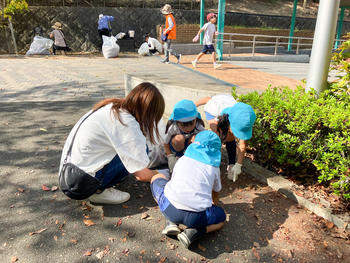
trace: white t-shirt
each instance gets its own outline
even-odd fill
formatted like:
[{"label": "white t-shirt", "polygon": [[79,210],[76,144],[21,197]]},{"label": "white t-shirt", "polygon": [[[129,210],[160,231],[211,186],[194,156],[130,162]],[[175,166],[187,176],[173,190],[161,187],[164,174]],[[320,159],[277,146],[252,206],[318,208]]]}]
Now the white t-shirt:
[{"label": "white t-shirt", "polygon": [[150,37],[148,39],[148,43],[147,41],[150,50],[156,49],[157,50],[160,52],[162,52],[162,45],[157,39]]},{"label": "white t-shirt", "polygon": [[169,128],[167,134],[166,132],[165,140],[164,144],[169,144],[173,136],[180,134],[181,134],[187,139],[199,133],[199,132],[204,130],[205,129],[197,120],[196,125],[194,131],[191,133],[186,133],[188,134],[181,133],[181,131],[179,127],[178,127],[176,123],[173,123]]},{"label": "white t-shirt", "polygon": [[202,29],[204,32],[203,45],[213,45],[213,38],[216,31],[216,29],[215,25],[210,22],[206,23],[202,28]]},{"label": "white t-shirt", "polygon": [[[72,163],[90,175],[95,176],[95,173],[102,168],[108,163],[118,154],[123,164],[129,173],[133,173],[141,170],[147,167],[149,160],[146,150],[146,139],[141,130],[139,124],[131,114],[125,111],[120,112],[121,120],[123,124],[116,118],[111,110],[112,104],[108,104],[90,115],[82,124],[78,131],[74,141],[71,156],[67,161]],[[92,111],[84,115],[73,128],[68,137],[62,153],[60,168],[61,169],[73,136],[78,126],[85,117]]]},{"label": "white t-shirt", "polygon": [[172,204],[174,206],[178,209],[197,212],[203,211],[207,208],[212,206],[212,191],[219,192],[221,189],[220,171],[219,167],[215,167],[195,160],[186,156],[183,156],[177,161],[170,181],[165,185],[164,194]]},{"label": "white t-shirt", "polygon": [[221,112],[226,108],[234,106],[237,102],[232,96],[223,94],[221,95],[216,95],[211,98],[206,104],[204,107],[204,111],[207,112],[215,117],[216,117],[220,116]]}]

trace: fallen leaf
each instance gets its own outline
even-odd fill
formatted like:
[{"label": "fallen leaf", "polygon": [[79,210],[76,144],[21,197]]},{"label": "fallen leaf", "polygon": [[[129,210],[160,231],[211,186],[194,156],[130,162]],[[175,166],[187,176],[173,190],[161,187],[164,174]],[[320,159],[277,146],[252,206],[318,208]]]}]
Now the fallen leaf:
[{"label": "fallen leaf", "polygon": [[41,131],[47,132],[48,130],[44,128],[40,128],[40,132]]},{"label": "fallen leaf", "polygon": [[120,219],[116,222],[115,227],[120,227],[118,226],[122,225],[122,220]]},{"label": "fallen leaf", "polygon": [[52,186],[51,189],[52,193],[53,192],[58,190],[58,187],[56,186]]},{"label": "fallen leaf", "polygon": [[198,244],[198,248],[203,252],[207,251],[206,250],[206,248],[200,244]]},{"label": "fallen leaf", "polygon": [[97,252],[96,256],[98,259],[102,259],[104,256],[104,251],[102,251],[98,253]]},{"label": "fallen leaf", "polygon": [[127,209],[129,207],[126,205],[122,205],[123,208]]},{"label": "fallen leaf", "polygon": [[254,256],[258,259],[256,260],[260,261],[260,257],[259,253],[255,247],[253,247],[252,249]]},{"label": "fallen leaf", "polygon": [[10,208],[14,208],[16,206],[12,205],[11,204]]},{"label": "fallen leaf", "polygon": [[329,221],[327,221],[326,225],[328,229],[330,229],[334,227],[334,223],[333,223]]},{"label": "fallen leaf", "polygon": [[58,225],[59,223],[58,219],[56,219],[55,224]]},{"label": "fallen leaf", "polygon": [[289,250],[288,252],[288,256],[289,258],[293,258],[294,256],[294,251],[293,250]]},{"label": "fallen leaf", "polygon": [[109,237],[108,240],[113,243],[115,239],[116,238]]},{"label": "fallen leaf", "polygon": [[47,228],[44,228],[37,231],[28,233],[30,234],[28,235],[31,236],[35,234],[39,234],[47,230]]},{"label": "fallen leaf", "polygon": [[72,244],[77,244],[79,242],[77,240],[73,239],[70,241]]},{"label": "fallen leaf", "polygon": [[274,253],[270,256],[275,257],[277,255]]},{"label": "fallen leaf", "polygon": [[56,235],[53,237],[56,242],[58,239],[58,237]]},{"label": "fallen leaf", "polygon": [[324,239],[323,244],[326,250],[328,247],[328,245],[327,240],[326,242]]},{"label": "fallen leaf", "polygon": [[160,263],[164,263],[165,262],[167,258],[165,257],[161,257],[161,259],[157,262]]},{"label": "fallen leaf", "polygon": [[92,254],[92,249],[89,249],[85,251],[83,255],[84,256],[91,256]]},{"label": "fallen leaf", "polygon": [[149,217],[150,216],[146,213],[142,213],[141,215],[141,219],[145,219]]},{"label": "fallen leaf", "polygon": [[21,193],[23,193],[25,190],[26,189],[20,188],[16,189]]},{"label": "fallen leaf", "polygon": [[127,236],[133,238],[131,237],[135,237],[136,233],[134,232],[127,232]]},{"label": "fallen leaf", "polygon": [[91,220],[89,219],[83,219],[84,224],[87,226],[92,226],[96,224]]},{"label": "fallen leaf", "polygon": [[91,217],[88,215],[84,215],[85,220],[86,219],[89,219]]},{"label": "fallen leaf", "polygon": [[121,252],[125,255],[127,255],[129,251],[129,250],[130,249],[126,248]]},{"label": "fallen leaf", "polygon": [[257,248],[260,248],[260,244],[257,242],[253,242],[253,246]]},{"label": "fallen leaf", "polygon": [[11,262],[13,263],[19,260],[18,259],[16,256],[12,256],[11,258]]},{"label": "fallen leaf", "polygon": [[147,252],[145,251],[144,249],[140,251],[140,254],[143,255]]},{"label": "fallen leaf", "polygon": [[122,240],[122,242],[127,242],[125,241],[127,240],[125,236]]},{"label": "fallen leaf", "polygon": [[42,186],[42,190],[45,191],[49,191],[52,189],[48,187],[44,184]]}]

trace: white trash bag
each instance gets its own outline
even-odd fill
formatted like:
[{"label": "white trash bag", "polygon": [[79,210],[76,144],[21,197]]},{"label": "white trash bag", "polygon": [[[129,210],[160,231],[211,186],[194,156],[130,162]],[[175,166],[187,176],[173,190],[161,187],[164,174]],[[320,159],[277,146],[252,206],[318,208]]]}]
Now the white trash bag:
[{"label": "white trash bag", "polygon": [[149,51],[149,47],[147,43],[146,42],[142,44],[138,50],[138,54],[142,56],[145,56],[150,55]]},{"label": "white trash bag", "polygon": [[48,55],[50,54],[49,50],[52,46],[54,42],[53,40],[39,36],[35,36],[32,43],[31,44],[29,49],[26,54],[27,55]]},{"label": "white trash bag", "polygon": [[163,46],[157,39],[153,42],[156,42],[154,43],[155,47],[159,53],[162,53],[163,47]]},{"label": "white trash bag", "polygon": [[119,33],[115,36],[117,39],[123,39],[124,38],[126,34],[123,32],[121,32]]},{"label": "white trash bag", "polygon": [[161,119],[158,124],[158,128],[160,136],[160,139],[157,138],[155,132],[154,134],[156,142],[153,144],[148,140],[150,139],[145,140],[148,147],[148,156],[150,160],[149,165],[148,163],[148,168],[153,168],[161,166],[168,163],[166,155],[164,148],[165,134],[165,128],[166,128],[164,123]]},{"label": "white trash bag", "polygon": [[104,56],[106,59],[109,58],[117,57],[119,53],[120,49],[119,45],[116,43],[117,39],[113,36],[110,37],[102,35],[103,39],[102,52]]}]

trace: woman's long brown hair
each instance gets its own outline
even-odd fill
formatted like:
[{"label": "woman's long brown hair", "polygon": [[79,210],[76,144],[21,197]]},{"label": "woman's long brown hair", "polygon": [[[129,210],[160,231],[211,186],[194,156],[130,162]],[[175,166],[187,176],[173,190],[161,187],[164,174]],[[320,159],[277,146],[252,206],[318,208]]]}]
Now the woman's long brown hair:
[{"label": "woman's long brown hair", "polygon": [[93,110],[95,111],[104,106],[108,104],[113,103],[112,108],[117,117],[119,121],[123,124],[120,118],[120,110],[125,110],[135,117],[140,126],[141,130],[146,137],[148,137],[151,143],[155,143],[155,138],[154,133],[159,139],[159,132],[157,124],[161,119],[163,115],[165,107],[164,99],[159,90],[152,84],[147,82],[143,82],[135,87],[126,97],[122,99],[114,98],[106,99],[101,101],[94,105]]}]

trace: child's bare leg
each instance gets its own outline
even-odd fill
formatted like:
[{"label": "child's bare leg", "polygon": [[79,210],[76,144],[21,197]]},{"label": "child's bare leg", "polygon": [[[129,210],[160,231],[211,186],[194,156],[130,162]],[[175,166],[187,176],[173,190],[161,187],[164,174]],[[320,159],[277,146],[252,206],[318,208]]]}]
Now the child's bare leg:
[{"label": "child's bare leg", "polygon": [[185,148],[185,137],[182,135],[175,135],[172,139],[172,141],[171,142],[173,147],[175,151],[180,152]]},{"label": "child's bare leg", "polygon": [[195,60],[197,63],[198,61],[198,60],[205,54],[201,52],[202,53],[198,54]]},{"label": "child's bare leg", "polygon": [[207,226],[207,233],[219,230],[220,229],[224,226],[224,222],[219,222],[221,223],[214,224]]},{"label": "child's bare leg", "polygon": [[216,52],[213,52],[212,55],[212,61],[214,65],[216,62]]}]

